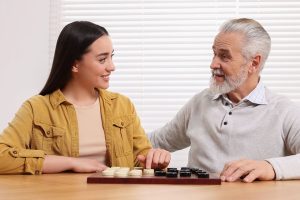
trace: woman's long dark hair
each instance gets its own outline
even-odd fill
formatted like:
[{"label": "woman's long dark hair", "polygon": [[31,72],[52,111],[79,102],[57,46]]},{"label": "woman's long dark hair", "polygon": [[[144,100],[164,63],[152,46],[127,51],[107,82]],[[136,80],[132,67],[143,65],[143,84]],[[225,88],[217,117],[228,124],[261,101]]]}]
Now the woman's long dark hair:
[{"label": "woman's long dark hair", "polygon": [[46,83],[44,87],[39,94],[44,95],[49,94],[58,89],[62,89],[68,82],[71,78],[72,67],[75,61],[81,59],[82,55],[86,53],[89,47],[93,42],[99,38],[104,35],[109,35],[105,28],[90,22],[84,21],[75,21],[65,26],[62,30],[58,38],[55,51],[53,62],[50,74]]}]

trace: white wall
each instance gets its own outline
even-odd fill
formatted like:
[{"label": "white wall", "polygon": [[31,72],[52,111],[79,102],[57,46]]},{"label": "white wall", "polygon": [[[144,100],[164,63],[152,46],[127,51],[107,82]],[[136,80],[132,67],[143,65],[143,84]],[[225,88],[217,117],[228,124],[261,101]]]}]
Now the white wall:
[{"label": "white wall", "polygon": [[0,18],[1,22],[0,33],[0,93],[0,134],[7,125],[23,102],[23,101],[39,92],[43,86],[47,78],[50,69],[49,64],[49,57],[48,53],[49,41],[49,26],[50,0],[0,0]]}]

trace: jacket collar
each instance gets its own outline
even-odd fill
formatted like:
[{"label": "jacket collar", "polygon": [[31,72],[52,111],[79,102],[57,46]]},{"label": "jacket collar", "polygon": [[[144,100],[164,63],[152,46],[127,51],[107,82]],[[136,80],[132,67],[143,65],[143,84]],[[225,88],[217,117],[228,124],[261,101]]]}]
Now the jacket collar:
[{"label": "jacket collar", "polygon": [[[57,90],[53,92],[49,95],[51,105],[55,110],[59,105],[64,103],[72,105],[68,102],[60,89],[57,89]],[[112,100],[116,98],[117,98],[117,94],[115,93],[110,92],[106,90],[98,88],[95,88],[98,90],[99,94],[99,98],[102,98],[106,103],[111,104]]]},{"label": "jacket collar", "polygon": [[67,103],[70,104],[66,99],[61,90],[59,89],[58,89],[50,94],[49,95],[50,102],[53,108],[56,109],[59,105],[63,103]]},{"label": "jacket collar", "polygon": [[102,98],[104,102],[108,103],[110,105],[112,104],[112,100],[113,100],[117,98],[117,94],[115,93],[110,92],[106,90],[98,88],[95,88],[98,90],[99,94],[99,98]]}]

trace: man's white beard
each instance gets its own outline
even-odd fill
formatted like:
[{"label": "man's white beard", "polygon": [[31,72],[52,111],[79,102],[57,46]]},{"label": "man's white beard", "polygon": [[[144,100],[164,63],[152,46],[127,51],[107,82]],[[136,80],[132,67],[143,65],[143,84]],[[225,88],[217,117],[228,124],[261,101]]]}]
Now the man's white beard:
[{"label": "man's white beard", "polygon": [[216,82],[213,76],[214,69],[213,71],[212,69],[212,76],[210,80],[210,89],[213,94],[225,94],[230,92],[236,89],[242,85],[246,80],[248,76],[247,66],[242,66],[240,72],[235,76],[228,76],[224,75],[225,79],[223,83],[221,84]]}]

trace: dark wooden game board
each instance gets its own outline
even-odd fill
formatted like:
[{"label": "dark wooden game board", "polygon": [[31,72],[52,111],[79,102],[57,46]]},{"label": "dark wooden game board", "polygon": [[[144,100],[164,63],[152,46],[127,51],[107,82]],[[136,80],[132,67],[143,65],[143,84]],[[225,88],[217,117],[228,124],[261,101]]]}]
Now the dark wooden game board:
[{"label": "dark wooden game board", "polygon": [[92,183],[113,184],[179,184],[200,185],[219,185],[221,184],[221,180],[217,176],[213,178],[213,175],[210,175],[210,178],[199,178],[195,175],[193,173],[191,177],[179,177],[179,176],[174,178],[170,177],[147,176],[137,177],[125,177],[127,178],[110,177],[102,176],[101,173],[97,173],[92,175],[87,178],[87,183]]}]

